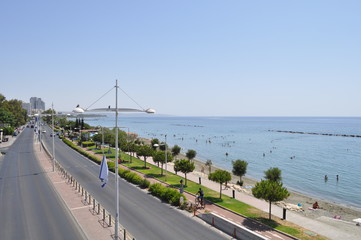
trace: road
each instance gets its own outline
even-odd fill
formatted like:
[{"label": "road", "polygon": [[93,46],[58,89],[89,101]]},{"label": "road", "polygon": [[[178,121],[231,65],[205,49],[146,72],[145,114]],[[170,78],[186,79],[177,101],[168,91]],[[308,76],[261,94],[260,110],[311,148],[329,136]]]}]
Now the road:
[{"label": "road", "polygon": [[[187,216],[180,211],[166,204],[161,202],[146,192],[125,181],[120,178],[119,185],[120,201],[119,206],[120,212],[119,217],[120,224],[124,226],[135,238],[140,240],[145,239],[150,240],[154,239],[161,240],[179,239],[186,240],[202,239],[215,240],[230,239],[232,238],[210,227],[206,224],[198,220],[195,220]],[[64,144],[57,136],[55,139],[55,155],[57,160],[78,182],[110,212],[115,216],[115,181],[113,173],[110,175],[108,184],[102,189],[98,178],[100,167],[74,151]],[[50,152],[52,148],[52,140],[48,133],[43,139]]]},{"label": "road", "polygon": [[33,146],[34,137],[34,131],[28,127],[18,136],[16,141],[6,151],[6,155],[0,157],[0,239],[4,240],[21,239],[39,240],[74,239],[87,239],[71,214],[45,175],[36,158]]}]

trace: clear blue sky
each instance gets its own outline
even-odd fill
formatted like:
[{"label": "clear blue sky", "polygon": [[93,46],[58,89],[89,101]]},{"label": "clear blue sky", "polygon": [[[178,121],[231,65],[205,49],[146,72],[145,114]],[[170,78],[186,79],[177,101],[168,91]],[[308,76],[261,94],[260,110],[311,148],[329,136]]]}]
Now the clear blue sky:
[{"label": "clear blue sky", "polygon": [[[77,103],[86,108],[112,87],[117,78],[121,87],[144,108],[153,107],[158,113],[185,116],[361,116],[361,1],[305,0],[300,1],[192,0],[177,0],[101,1],[1,0],[0,5],[0,92],[9,100],[14,98],[28,102],[31,96],[42,97],[48,109],[53,101],[56,111],[72,110]],[[114,92],[102,99],[95,107],[114,105]],[[137,107],[124,94],[120,94],[119,107]]]}]

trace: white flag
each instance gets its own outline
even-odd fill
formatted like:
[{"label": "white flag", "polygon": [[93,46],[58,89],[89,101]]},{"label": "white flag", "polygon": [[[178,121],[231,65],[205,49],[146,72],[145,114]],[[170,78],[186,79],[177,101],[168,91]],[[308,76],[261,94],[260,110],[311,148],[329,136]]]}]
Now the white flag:
[{"label": "white flag", "polygon": [[105,156],[104,154],[103,159],[101,163],[100,169],[100,173],[99,178],[103,184],[100,186],[104,187],[106,184],[108,180],[108,168],[107,161]]}]

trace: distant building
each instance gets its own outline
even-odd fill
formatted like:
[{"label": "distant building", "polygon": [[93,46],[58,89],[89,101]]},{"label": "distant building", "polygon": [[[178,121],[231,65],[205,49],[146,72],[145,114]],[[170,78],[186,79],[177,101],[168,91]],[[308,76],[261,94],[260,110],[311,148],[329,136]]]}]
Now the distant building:
[{"label": "distant building", "polygon": [[22,108],[26,110],[29,115],[31,111],[30,104],[31,103],[22,103]]},{"label": "distant building", "polygon": [[22,103],[22,108],[26,110],[27,110],[28,114],[32,114],[41,111],[39,112],[45,111],[45,102],[40,99],[42,98],[32,97],[30,99],[30,103]]},{"label": "distant building", "polygon": [[30,105],[31,111],[36,110],[45,111],[45,102],[44,102],[40,99],[42,98],[32,97],[30,99]]}]

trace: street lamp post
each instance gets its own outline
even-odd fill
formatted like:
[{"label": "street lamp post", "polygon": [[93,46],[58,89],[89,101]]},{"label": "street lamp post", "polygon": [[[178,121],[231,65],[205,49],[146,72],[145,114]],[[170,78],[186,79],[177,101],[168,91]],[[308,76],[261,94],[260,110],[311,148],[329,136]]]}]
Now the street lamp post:
[{"label": "street lamp post", "polygon": [[168,156],[167,151],[167,135],[165,135],[165,143],[163,144],[155,144],[153,145],[154,147],[165,146],[165,180],[166,182],[167,170],[167,154]]},{"label": "street lamp post", "polygon": [[155,113],[155,109],[140,109],[122,108],[118,108],[118,82],[116,79],[116,84],[115,88],[116,90],[115,105],[115,109],[110,107],[106,108],[101,108],[89,110],[85,110],[81,108],[78,105],[73,111],[74,113],[78,113],[82,114],[86,111],[97,112],[104,112],[115,111],[115,132],[116,130],[115,137],[116,152],[115,155],[116,160],[115,165],[115,174],[116,196],[116,204],[115,225],[115,239],[119,239],[119,189],[118,184],[119,186],[118,177],[118,170],[119,166],[118,161],[119,156],[118,135],[118,112],[143,112],[151,114]]},{"label": "street lamp post", "polygon": [[52,146],[53,150],[52,148],[53,152],[53,173],[55,170],[55,147],[54,140],[55,142],[54,138],[55,140],[54,131],[54,111],[53,102],[52,105]]}]

